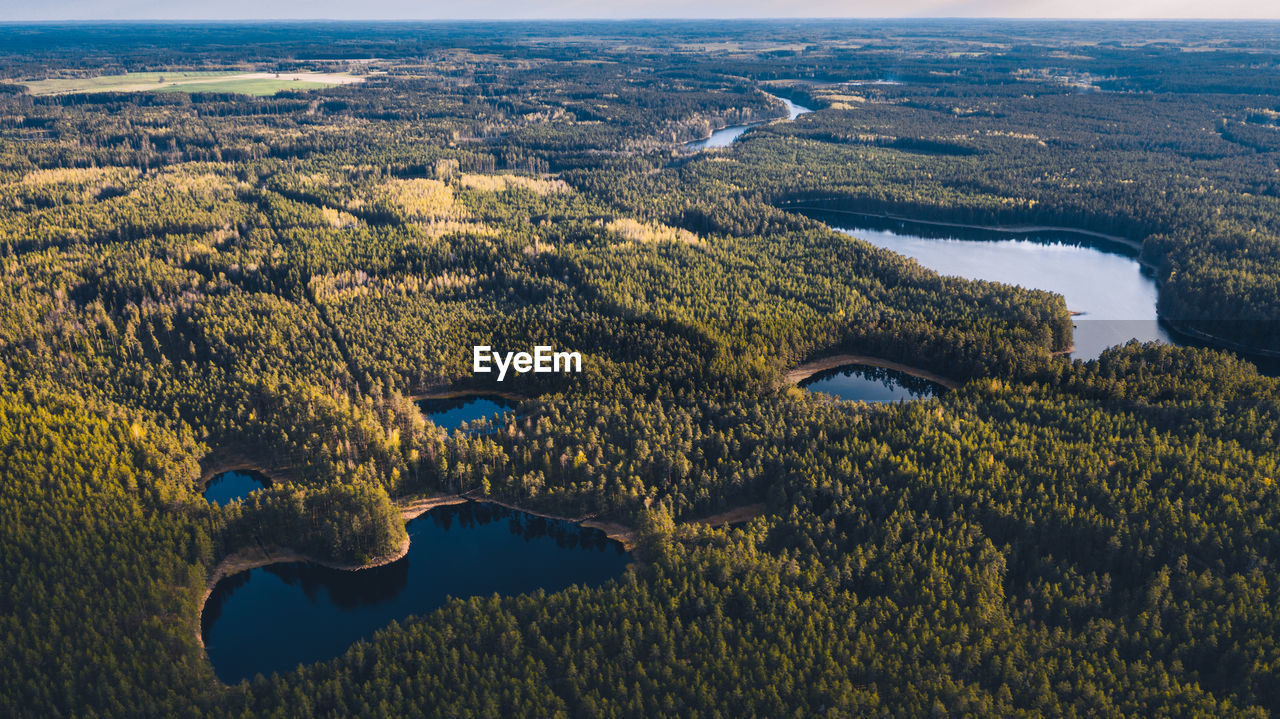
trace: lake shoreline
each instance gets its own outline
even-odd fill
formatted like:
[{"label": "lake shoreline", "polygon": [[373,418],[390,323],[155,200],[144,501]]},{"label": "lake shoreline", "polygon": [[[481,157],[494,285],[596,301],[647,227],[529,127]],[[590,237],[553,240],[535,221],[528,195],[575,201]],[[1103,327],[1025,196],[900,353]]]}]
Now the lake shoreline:
[{"label": "lake shoreline", "polygon": [[[1057,232],[1081,235],[1118,244],[1140,253],[1143,246],[1141,242],[1132,239],[1091,230],[1063,226],[1045,225],[987,225],[919,219],[888,213],[874,213],[816,207],[807,207],[783,203],[784,208],[791,211],[802,211],[823,212],[848,215],[913,224],[976,230],[1014,234],[1030,234],[1046,232]],[[1139,263],[1149,269],[1153,269],[1150,265],[1139,258]]]},{"label": "lake shoreline", "polygon": [[[233,575],[276,564],[295,562],[308,562],[331,569],[354,572],[385,566],[400,560],[408,554],[411,546],[411,538],[406,530],[404,538],[395,551],[363,563],[345,563],[322,559],[288,547],[272,546],[245,547],[230,554],[217,563],[206,579],[204,592],[194,619],[194,636],[201,649],[205,649],[202,624],[205,607],[219,582]],[[619,542],[635,563],[640,561],[635,555],[637,544],[637,530],[620,522],[597,520],[594,515],[574,517],[529,510],[514,504],[497,499],[469,496],[469,492],[460,493],[408,496],[393,501],[406,524],[435,508],[472,502],[492,504],[545,519],[568,522],[604,532],[609,539]],[[708,516],[686,520],[684,524],[700,524],[715,527],[747,521],[764,514],[766,504],[757,503],[735,507]],[[215,686],[225,689],[231,687],[215,675]]]},{"label": "lake shoreline", "polygon": [[[785,203],[776,205],[781,209],[800,212],[817,212],[866,218],[872,220],[887,220],[912,225],[948,227],[1013,234],[1033,234],[1037,232],[1062,232],[1095,239],[1130,249],[1136,252],[1130,258],[1146,271],[1153,272],[1157,269],[1141,256],[1142,242],[1091,230],[1049,225],[985,225],[917,219],[889,213],[870,213]],[[1233,352],[1248,361],[1265,363],[1280,359],[1280,351],[1274,350],[1236,341],[1194,328],[1160,315],[1157,301],[1155,317],[1165,331],[1166,337],[1161,341],[1184,346],[1185,341],[1215,349]],[[828,222],[823,222],[827,227],[856,237],[858,229],[842,228]],[[1163,291],[1163,284],[1158,276],[1154,277],[1157,293]],[[1102,246],[1095,248],[1106,253],[1109,249]],[[1073,318],[1081,313],[1072,311]]]},{"label": "lake shoreline", "polygon": [[[409,553],[412,538],[406,533],[404,539],[394,552],[373,559],[366,563],[345,563],[322,559],[291,548],[276,546],[243,548],[224,557],[206,578],[205,589],[195,619],[194,634],[198,645],[204,650],[202,623],[205,606],[219,582],[233,575],[275,564],[295,562],[308,562],[332,569],[355,572],[385,566],[400,560]],[[551,520],[568,522],[604,532],[608,538],[621,544],[627,553],[634,555],[637,545],[637,532],[634,528],[619,522],[598,520],[592,515],[573,517],[530,510],[502,500],[473,497],[461,493],[400,498],[395,502],[403,521],[407,523],[438,507],[456,505],[471,502],[492,504],[533,516]],[[734,507],[709,516],[687,520],[686,524],[700,524],[719,526],[747,521],[763,514],[766,506],[762,503]],[[219,680],[219,686],[229,686]]]},{"label": "lake shoreline", "polygon": [[205,607],[216,586],[221,580],[240,573],[275,564],[303,561],[342,571],[358,571],[380,567],[396,562],[408,554],[411,541],[406,531],[404,539],[394,552],[361,564],[333,562],[291,548],[274,546],[268,547],[249,547],[238,550],[220,560],[206,581],[206,586],[195,621],[195,636],[200,647],[205,648],[201,623]]},{"label": "lake shoreline", "polygon": [[958,389],[962,384],[955,380],[921,368],[915,367],[891,360],[871,356],[854,354],[837,354],[809,361],[787,371],[783,376],[780,387],[797,385],[802,381],[820,372],[848,365],[862,365],[894,370],[922,379],[933,382],[950,390]]},{"label": "lake shoreline", "polygon": [[447,494],[416,498],[403,498],[398,501],[393,501],[399,510],[402,520],[406,523],[415,519],[429,511],[438,507],[462,504],[472,500],[460,494]]},{"label": "lake shoreline", "polygon": [[[405,537],[394,552],[372,559],[366,563],[345,563],[322,559],[289,547],[273,546],[256,546],[239,549],[220,560],[206,578],[205,588],[194,623],[194,633],[198,645],[204,649],[202,622],[205,606],[220,581],[233,575],[275,564],[295,562],[309,562],[331,569],[356,572],[392,564],[406,556],[411,548],[411,539],[406,530]],[[404,497],[393,501],[406,525],[411,521],[436,508],[473,502],[493,504],[541,518],[569,522],[604,532],[608,538],[619,542],[628,554],[634,553],[636,546],[636,531],[621,523],[594,520],[594,515],[576,518],[532,511],[507,502],[486,498],[471,497],[462,493]],[[219,686],[229,686],[219,680]]]},{"label": "lake shoreline", "polygon": [[491,396],[514,402],[521,402],[527,400],[526,396],[517,393],[498,390],[466,389],[459,389],[455,390],[442,390],[419,393],[405,396],[408,400],[415,402],[434,399],[456,399],[468,397],[480,397]]},{"label": "lake shoreline", "polygon": [[1252,347],[1199,330],[1182,325],[1175,321],[1165,318],[1160,318],[1163,323],[1176,334],[1204,343],[1218,349],[1225,349],[1236,353],[1246,360],[1251,360],[1251,356],[1268,360],[1280,359],[1280,351]]},{"label": "lake shoreline", "polygon": [[199,484],[203,489],[218,475],[235,471],[250,473],[255,473],[267,481],[268,485],[276,483],[276,476],[287,476],[291,471],[288,466],[274,467],[270,469],[246,456],[228,454],[211,461],[209,455],[201,460],[201,473],[199,477]]},{"label": "lake shoreline", "polygon": [[601,521],[596,519],[597,514],[589,514],[575,517],[531,510],[501,500],[490,498],[476,498],[465,496],[469,493],[458,495],[464,501],[471,501],[494,504],[509,509],[545,519],[568,522],[592,529],[596,529],[605,533],[608,538],[619,542],[628,553],[633,553],[636,548],[636,533],[634,529],[618,522]]},{"label": "lake shoreline", "polygon": [[783,104],[787,112],[783,115],[736,125],[727,125],[717,128],[713,128],[706,137],[678,143],[679,149],[691,156],[695,155],[705,150],[720,147],[706,144],[719,133],[729,130],[741,130],[724,145],[724,148],[736,142],[738,136],[753,128],[783,122],[790,122],[800,115],[814,111],[809,108],[798,105],[787,99],[760,89],[763,94]]}]

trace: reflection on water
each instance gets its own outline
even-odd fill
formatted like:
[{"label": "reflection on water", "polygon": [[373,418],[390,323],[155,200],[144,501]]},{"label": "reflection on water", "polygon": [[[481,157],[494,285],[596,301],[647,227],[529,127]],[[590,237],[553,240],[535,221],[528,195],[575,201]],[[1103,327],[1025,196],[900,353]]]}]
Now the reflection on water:
[{"label": "reflection on water", "polygon": [[208,502],[225,505],[230,502],[244,499],[251,492],[269,485],[269,481],[260,473],[249,470],[233,470],[215,475],[206,486],[203,495]]},{"label": "reflection on water", "polygon": [[358,571],[341,571],[306,562],[282,563],[240,573],[219,581],[202,614],[202,633],[217,676],[229,683],[339,656],[351,645],[393,622],[431,611],[452,597],[522,594],[542,589],[553,593],[574,584],[595,586],[619,575],[630,559],[621,545],[597,530],[567,522],[542,518],[492,504],[468,503],[437,508],[408,523],[411,545],[407,556],[389,565]]},{"label": "reflection on water", "polygon": [[771,95],[771,97],[782,101],[786,107],[788,112],[788,120],[794,120],[800,115],[812,112],[810,108],[799,105],[788,99]]},{"label": "reflection on water", "polygon": [[1018,233],[947,227],[843,213],[807,212],[803,213],[872,244],[912,258],[941,274],[992,281],[1063,294],[1069,311],[1081,313],[1074,317],[1074,358],[1095,359],[1105,348],[1132,340],[1174,342],[1157,318],[1157,288],[1154,276],[1137,262],[1136,251],[1123,245],[1070,232],[1048,231]]},{"label": "reflection on water", "polygon": [[725,147],[733,143],[739,136],[758,123],[727,127],[713,132],[709,138],[686,143],[685,148],[691,151],[700,151],[705,149]]},{"label": "reflection on water", "polygon": [[944,389],[935,383],[897,370],[861,365],[849,365],[820,372],[801,382],[800,386],[810,391],[831,394],[845,400],[871,402],[886,402],[928,398],[938,394]]},{"label": "reflection on water", "polygon": [[[697,152],[705,149],[725,147],[730,145],[741,135],[751,128],[764,123],[757,122],[727,127],[713,132],[709,138],[694,141],[684,144],[687,150]],[[783,102],[787,109],[788,115],[787,120],[793,120],[802,114],[811,113],[811,109],[797,104],[788,99],[770,95],[775,99]]]},{"label": "reflection on water", "polygon": [[446,429],[454,429],[465,423],[481,419],[492,419],[513,408],[513,404],[502,397],[487,395],[477,395],[449,398],[430,398],[417,401],[421,411],[435,424]]}]

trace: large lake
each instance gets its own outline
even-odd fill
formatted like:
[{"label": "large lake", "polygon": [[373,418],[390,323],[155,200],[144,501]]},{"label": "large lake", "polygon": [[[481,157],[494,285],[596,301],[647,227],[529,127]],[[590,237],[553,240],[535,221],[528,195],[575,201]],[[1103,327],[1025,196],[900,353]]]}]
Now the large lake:
[{"label": "large lake", "polygon": [[1105,348],[1132,340],[1173,342],[1173,338],[1160,324],[1157,314],[1157,287],[1154,277],[1138,263],[1136,249],[1071,232],[1049,231],[1015,233],[940,226],[845,213],[807,211],[803,213],[872,244],[912,258],[940,274],[987,280],[1063,294],[1068,309],[1076,313],[1073,358],[1095,359]]},{"label": "large lake", "polygon": [[871,402],[887,402],[928,398],[940,393],[943,389],[934,383],[896,370],[862,365],[850,365],[822,371],[800,382],[799,386],[813,392],[827,393],[845,400]]},{"label": "large lake", "polygon": [[[763,123],[758,122],[727,127],[713,132],[709,138],[693,141],[685,144],[685,149],[696,152],[706,149],[725,147],[731,144],[741,135],[749,129]],[[776,99],[784,103],[788,112],[787,121],[793,120],[800,115],[812,112],[811,109],[794,103],[788,99],[770,95]]]},{"label": "large lake", "polygon": [[230,684],[261,674],[288,671],[301,664],[332,659],[393,621],[427,613],[454,597],[522,594],[541,589],[553,593],[574,584],[596,586],[620,575],[630,559],[620,543],[607,538],[603,532],[562,521],[545,519],[492,504],[468,503],[434,509],[407,524],[411,542],[408,556],[386,566],[357,571],[341,571],[302,561],[272,565],[229,576],[217,584],[202,613],[202,633],[217,677]]}]

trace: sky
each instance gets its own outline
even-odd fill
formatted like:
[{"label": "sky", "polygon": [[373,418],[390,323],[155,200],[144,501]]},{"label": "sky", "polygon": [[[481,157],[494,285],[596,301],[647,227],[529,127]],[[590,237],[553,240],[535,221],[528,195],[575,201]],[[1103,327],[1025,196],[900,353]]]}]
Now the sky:
[{"label": "sky", "polygon": [[0,21],[165,19],[170,20],[304,19],[378,20],[385,19],[447,20],[452,19],[550,19],[868,17],[1129,18],[1257,18],[1280,19],[1280,0],[1003,0],[837,0],[595,0],[221,0],[198,2],[175,0],[0,0]]}]

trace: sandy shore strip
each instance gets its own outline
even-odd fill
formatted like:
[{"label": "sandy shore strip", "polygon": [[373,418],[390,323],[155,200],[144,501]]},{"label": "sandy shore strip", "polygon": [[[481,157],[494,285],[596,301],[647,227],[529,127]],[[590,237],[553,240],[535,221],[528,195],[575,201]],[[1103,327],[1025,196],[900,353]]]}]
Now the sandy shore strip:
[{"label": "sandy shore strip", "polygon": [[634,551],[636,544],[636,533],[634,529],[618,522],[597,520],[595,514],[576,516],[559,515],[533,510],[500,500],[486,497],[468,497],[466,500],[494,504],[509,509],[545,519],[575,523],[587,528],[597,529],[603,532],[610,538],[621,543],[628,552]]},{"label": "sandy shore strip", "polygon": [[269,467],[246,455],[220,450],[215,450],[200,460],[201,472],[198,483],[205,488],[213,478],[224,473],[234,471],[255,473],[266,479],[269,485],[284,482],[293,481],[293,465],[281,464]]},{"label": "sandy shore strip", "polygon": [[[203,609],[219,581],[232,575],[277,563],[304,561],[343,571],[358,571],[391,564],[407,555],[412,543],[407,533],[395,551],[364,564],[345,564],[328,561],[285,547],[249,547],[232,553],[217,564],[206,580],[206,586],[194,624],[194,635],[199,646],[204,647],[202,628]],[[611,539],[620,542],[627,552],[634,552],[637,545],[637,533],[635,529],[619,522],[595,520],[594,515],[578,518],[533,511],[499,500],[454,494],[441,494],[397,499],[395,503],[406,523],[437,507],[453,505],[474,501],[494,504],[535,516],[553,520],[573,522],[585,527],[602,531]],[[685,524],[703,524],[715,527],[747,521],[764,513],[766,505],[759,503],[737,507],[706,517],[689,520]]]},{"label": "sandy shore strip", "polygon": [[395,500],[394,503],[400,511],[402,521],[408,522],[437,507],[461,504],[472,500],[460,494],[444,494],[425,497],[408,497]]},{"label": "sandy shore strip", "polygon": [[847,365],[863,365],[895,370],[916,377],[930,381],[949,389],[957,389],[961,383],[930,371],[914,367],[888,359],[856,354],[838,354],[804,363],[789,371],[784,375],[782,386],[794,385],[822,371],[836,368]]},{"label": "sandy shore strip", "polygon": [[200,612],[196,615],[194,631],[197,642],[203,649],[202,619],[204,608],[218,582],[227,577],[243,572],[277,563],[304,561],[335,569],[346,571],[358,571],[383,566],[397,561],[406,555],[410,547],[410,538],[407,534],[394,552],[364,564],[345,564],[323,560],[290,548],[280,547],[253,547],[242,549],[224,558],[214,569],[206,581],[206,588],[200,603]]}]

